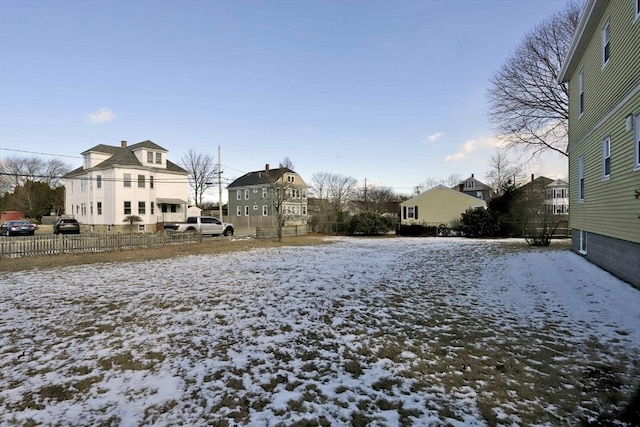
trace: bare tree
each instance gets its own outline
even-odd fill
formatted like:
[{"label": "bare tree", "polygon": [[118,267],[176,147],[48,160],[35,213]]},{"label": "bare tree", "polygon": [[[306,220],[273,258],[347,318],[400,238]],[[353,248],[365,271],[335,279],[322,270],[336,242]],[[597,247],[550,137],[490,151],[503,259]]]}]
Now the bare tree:
[{"label": "bare tree", "polygon": [[557,13],[527,34],[511,56],[494,75],[491,79],[488,95],[490,104],[489,117],[499,136],[505,138],[511,148],[519,148],[534,155],[551,151],[567,156],[568,98],[568,83],[557,83],[558,76],[578,23],[581,9],[576,3],[570,2],[563,11]]},{"label": "bare tree", "polygon": [[358,210],[363,211],[374,212],[380,214],[397,212],[399,206],[395,203],[400,201],[400,196],[395,193],[391,188],[385,187],[379,187],[375,185],[367,188],[364,187],[357,190],[355,197],[352,203]]},{"label": "bare tree", "polygon": [[45,161],[41,158],[37,157],[24,157],[12,156],[0,160],[0,191],[5,192],[11,192],[18,186],[24,185],[27,181],[36,182],[44,182],[52,188],[59,186],[63,175],[71,170],[71,166],[56,158]]},{"label": "bare tree", "polygon": [[430,177],[428,178],[422,183],[414,187],[415,196],[423,192],[436,187],[439,185],[443,185],[451,188],[458,185],[462,181],[462,177],[458,174],[450,174],[446,179],[442,179]]},{"label": "bare tree", "polygon": [[276,224],[278,241],[282,241],[282,230],[291,214],[288,204],[288,200],[292,198],[292,191],[296,190],[296,186],[294,182],[286,179],[288,173],[293,172],[293,163],[287,156],[280,162],[276,181],[275,179],[272,185],[272,202],[276,217]]},{"label": "bare tree", "polygon": [[[313,174],[311,187],[314,194],[319,199],[320,212],[317,212],[315,218],[313,218],[314,224],[318,223],[322,223],[324,228],[329,227],[331,223],[337,224],[344,222],[345,213],[348,203],[351,202],[356,194],[356,186],[358,182],[355,178],[333,173],[323,172]],[[322,229],[321,231],[329,231],[329,229]]]},{"label": "bare tree", "polygon": [[195,205],[199,207],[203,206],[203,197],[205,192],[214,185],[218,171],[217,166],[214,162],[213,155],[198,153],[191,149],[180,159],[180,165],[189,173],[189,184],[193,192]]},{"label": "bare tree", "polygon": [[489,184],[497,195],[502,195],[506,184],[515,184],[522,178],[524,173],[522,165],[516,164],[509,159],[507,152],[503,149],[497,149],[490,159],[489,162],[490,169],[487,175],[487,177]]}]

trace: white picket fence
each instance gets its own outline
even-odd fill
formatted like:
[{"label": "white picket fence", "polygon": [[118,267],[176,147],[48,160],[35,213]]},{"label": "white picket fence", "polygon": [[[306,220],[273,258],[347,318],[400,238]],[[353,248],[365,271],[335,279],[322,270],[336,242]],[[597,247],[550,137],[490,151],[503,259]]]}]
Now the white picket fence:
[{"label": "white picket fence", "polygon": [[202,236],[198,233],[158,233],[154,234],[132,233],[84,233],[77,235],[45,235],[0,237],[0,258],[12,258],[64,254],[90,253],[161,247],[177,244],[197,243],[202,241]]}]

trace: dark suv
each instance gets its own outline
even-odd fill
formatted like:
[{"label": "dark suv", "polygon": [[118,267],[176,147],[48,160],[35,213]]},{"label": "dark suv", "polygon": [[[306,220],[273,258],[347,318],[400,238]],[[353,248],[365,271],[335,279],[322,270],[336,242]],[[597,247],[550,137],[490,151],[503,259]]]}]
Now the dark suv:
[{"label": "dark suv", "polygon": [[77,220],[72,218],[59,218],[54,226],[53,230],[54,234],[80,234],[80,226]]}]

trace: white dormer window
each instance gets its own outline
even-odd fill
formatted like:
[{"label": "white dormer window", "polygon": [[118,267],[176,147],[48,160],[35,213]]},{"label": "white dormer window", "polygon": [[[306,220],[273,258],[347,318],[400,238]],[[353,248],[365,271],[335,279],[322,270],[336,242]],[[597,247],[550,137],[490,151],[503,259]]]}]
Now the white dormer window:
[{"label": "white dormer window", "polygon": [[83,165],[85,169],[90,168],[91,166],[90,156],[89,154],[85,154],[83,157]]},{"label": "white dormer window", "polygon": [[154,153],[150,151],[148,151],[147,154],[147,163],[153,163],[154,159]]},{"label": "white dormer window", "polygon": [[155,163],[157,164],[161,164],[162,162],[162,157],[161,153],[157,152],[159,153],[155,153]]}]

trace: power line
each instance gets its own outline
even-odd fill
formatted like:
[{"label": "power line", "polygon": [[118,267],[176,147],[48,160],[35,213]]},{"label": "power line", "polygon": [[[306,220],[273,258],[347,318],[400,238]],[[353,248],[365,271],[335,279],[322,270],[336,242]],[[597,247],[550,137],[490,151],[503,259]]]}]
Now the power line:
[{"label": "power line", "polygon": [[4,148],[0,148],[0,150],[15,152],[19,152],[23,153],[41,155],[58,157],[79,158],[83,158],[80,156],[64,155],[58,154],[54,154],[41,152],[37,152],[24,150],[12,149]]}]

